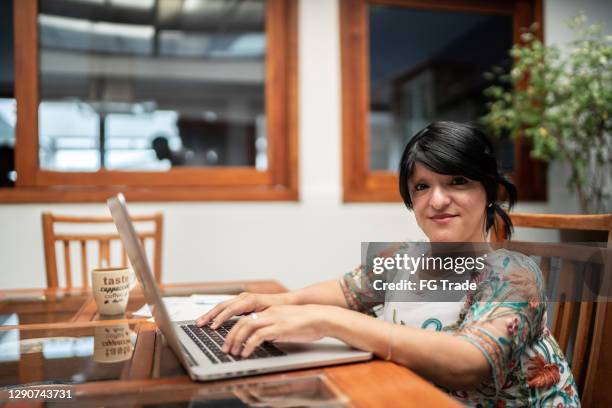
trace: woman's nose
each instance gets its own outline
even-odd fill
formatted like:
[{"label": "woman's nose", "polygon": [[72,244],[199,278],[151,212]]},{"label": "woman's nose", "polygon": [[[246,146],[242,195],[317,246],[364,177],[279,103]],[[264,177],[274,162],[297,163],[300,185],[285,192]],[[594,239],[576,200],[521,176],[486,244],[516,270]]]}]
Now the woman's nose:
[{"label": "woman's nose", "polygon": [[435,187],[432,189],[432,193],[430,197],[430,206],[436,210],[441,210],[450,204],[451,199],[449,194],[442,188]]}]

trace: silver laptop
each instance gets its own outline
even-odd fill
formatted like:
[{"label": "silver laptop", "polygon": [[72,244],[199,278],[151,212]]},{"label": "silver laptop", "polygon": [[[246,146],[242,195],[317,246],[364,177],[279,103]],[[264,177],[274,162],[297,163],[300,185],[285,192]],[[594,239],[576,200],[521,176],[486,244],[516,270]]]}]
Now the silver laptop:
[{"label": "silver laptop", "polygon": [[369,360],[372,353],[353,349],[344,343],[332,338],[327,338],[311,343],[277,342],[267,342],[262,344],[247,358],[236,357],[221,351],[225,336],[238,319],[232,319],[216,330],[205,327],[197,327],[194,321],[174,322],[170,319],[146,257],[128,213],[126,203],[122,193],[108,200],[108,205],[119,234],[144,293],[146,301],[150,308],[154,319],[175,354],[192,379],[205,381],[215,379],[241,376]]}]

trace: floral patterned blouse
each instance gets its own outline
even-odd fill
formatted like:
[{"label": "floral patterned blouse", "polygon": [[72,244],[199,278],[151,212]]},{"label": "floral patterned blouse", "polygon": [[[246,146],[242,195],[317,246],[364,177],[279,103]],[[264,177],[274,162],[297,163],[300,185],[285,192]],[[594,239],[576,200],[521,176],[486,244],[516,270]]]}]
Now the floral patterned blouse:
[{"label": "floral patterned blouse", "polygon": [[[470,280],[477,283],[477,290],[458,302],[399,302],[385,301],[383,319],[399,324],[409,325],[425,329],[449,332],[470,342],[484,354],[491,368],[491,376],[480,384],[477,389],[448,391],[450,395],[467,406],[482,407],[580,407],[580,402],[573,376],[560,348],[546,326],[546,299],[541,271],[535,262],[525,255],[503,249],[499,249],[489,254],[486,266],[482,271],[472,273]],[[381,303],[374,294],[372,269],[360,267],[341,277],[339,282],[350,309],[374,315],[374,311]],[[487,324],[496,319],[503,319],[507,332],[505,336],[497,337],[486,328]]]}]

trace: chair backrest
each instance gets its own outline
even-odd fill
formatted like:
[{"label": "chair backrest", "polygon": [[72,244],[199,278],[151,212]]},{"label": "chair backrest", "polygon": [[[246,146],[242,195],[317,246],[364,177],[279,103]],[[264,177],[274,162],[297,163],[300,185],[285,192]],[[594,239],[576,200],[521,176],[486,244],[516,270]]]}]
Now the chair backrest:
[{"label": "chair backrest", "polygon": [[[539,214],[510,213],[510,217],[515,227],[547,229],[591,231],[607,231],[607,245],[599,251],[595,246],[588,250],[583,246],[572,244],[539,244],[517,241],[507,241],[503,228],[496,228],[491,237],[491,242],[502,242],[504,247],[538,258],[548,293],[554,292],[555,296],[553,310],[549,310],[549,316],[552,316],[551,331],[569,361],[584,406],[589,406],[593,402],[594,385],[596,378],[606,320],[608,305],[607,301],[576,301],[580,295],[588,292],[593,274],[604,272],[603,276],[610,277],[610,249],[612,249],[612,214],[587,215]],[[609,292],[609,283],[606,279],[603,283]],[[600,269],[594,272],[592,268],[608,268],[607,271]],[[498,217],[497,224],[502,221]],[[608,312],[608,320],[612,317]]]},{"label": "chair backrest", "polygon": [[[121,252],[119,266],[128,266],[127,254],[121,242],[113,221],[110,216],[70,216],[60,215],[44,212],[42,216],[42,223],[47,283],[47,288],[59,287],[59,282],[56,243],[62,242],[66,287],[73,288],[72,271],[71,243],[79,244],[81,279],[83,287],[89,287],[88,252],[88,242],[96,242],[98,246],[96,267],[111,266],[113,259],[111,251],[111,243],[117,242]],[[162,250],[163,216],[160,212],[150,215],[133,216],[132,220],[139,230],[138,235],[145,250],[149,241],[153,241],[153,269],[157,283],[161,281],[161,264]],[[104,224],[111,228],[111,232],[74,233],[70,232],[65,233],[56,231],[56,224],[82,224],[82,226],[96,224]],[[141,231],[139,227],[146,223],[154,228]]]}]

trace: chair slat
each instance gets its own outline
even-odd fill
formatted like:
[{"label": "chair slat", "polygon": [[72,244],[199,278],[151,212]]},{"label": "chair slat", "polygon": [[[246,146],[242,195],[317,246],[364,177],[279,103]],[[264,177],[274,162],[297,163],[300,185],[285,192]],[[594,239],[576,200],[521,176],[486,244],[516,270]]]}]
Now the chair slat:
[{"label": "chair slat", "polygon": [[83,240],[80,241],[81,257],[81,267],[82,281],[82,285],[85,289],[89,287],[88,276],[88,269],[87,264],[88,266],[87,251],[87,244],[86,246],[87,241]]},{"label": "chair slat", "polygon": [[558,343],[561,349],[566,351],[566,355],[569,349],[569,345],[572,338],[572,325],[577,317],[579,313],[579,302],[571,301],[567,301],[563,310],[563,313],[561,317],[561,322],[560,331],[558,339]]},{"label": "chair slat", "polygon": [[127,267],[128,265],[128,259],[127,252],[124,246],[122,244],[122,265],[123,267]]},{"label": "chair slat", "polygon": [[517,226],[531,228],[560,229],[571,230],[598,230],[605,231],[610,228],[609,222],[609,214],[585,215],[553,214],[532,214],[515,213],[511,214],[512,221]]},{"label": "chair slat", "polygon": [[579,307],[578,324],[576,334],[576,340],[574,345],[571,366],[575,381],[579,388],[581,388],[583,384],[583,366],[587,363],[586,358],[587,348],[590,337],[590,331],[592,323],[592,319],[594,310],[594,302],[579,302],[580,308]]},{"label": "chair slat", "polygon": [[559,335],[561,328],[561,322],[563,314],[563,310],[565,306],[565,302],[559,301],[553,302],[553,311],[550,315],[552,319],[551,330],[552,335],[557,339]]},{"label": "chair slat", "polygon": [[66,276],[66,287],[68,288],[72,288],[72,275],[71,268],[70,245],[70,241],[64,240],[63,243],[64,253],[64,257]]},{"label": "chair slat", "polygon": [[153,264],[156,281],[161,281],[162,249],[163,220],[162,214],[157,213],[154,217],[155,221],[155,227],[154,248],[154,260]]},{"label": "chair slat", "polygon": [[[51,214],[53,222],[58,223],[76,223],[80,224],[103,223],[107,224],[112,221],[111,217],[106,216],[71,216]],[[131,215],[130,218],[133,222],[150,222],[154,221],[154,217],[160,213],[156,213],[155,215]]]},{"label": "chair slat", "polygon": [[56,254],[56,240],[54,237],[54,233],[53,214],[45,212],[42,215],[43,236],[46,272],[47,287],[52,288],[59,287]]},{"label": "chair slat", "polygon": [[[560,315],[557,320],[560,325],[557,340],[561,349],[566,351],[568,346],[571,335],[571,326],[577,313],[577,302],[571,301],[564,301],[565,304]],[[560,288],[562,292],[567,298],[571,299],[574,294],[577,271],[576,264],[570,261],[564,260],[562,263],[559,278]]]},{"label": "chair slat", "polygon": [[550,273],[551,265],[551,258],[549,257],[542,257],[542,259],[540,263],[540,270],[541,270],[544,281],[545,287],[548,285]]},{"label": "chair slat", "polygon": [[[107,240],[109,241],[116,240],[120,240],[120,236],[117,234],[56,234],[55,236],[56,240],[61,240],[78,241],[82,240],[91,241]],[[143,232],[138,235],[147,238],[155,238],[155,232]]]},{"label": "chair slat", "polygon": [[[110,266],[109,251],[110,242],[106,239],[103,239],[99,240],[99,267],[101,268]],[[105,265],[102,263],[105,262]]]}]

